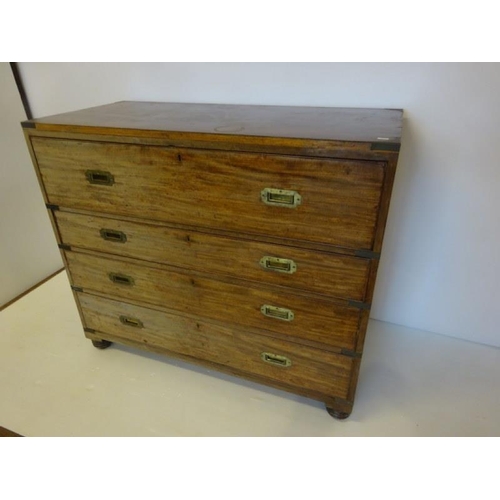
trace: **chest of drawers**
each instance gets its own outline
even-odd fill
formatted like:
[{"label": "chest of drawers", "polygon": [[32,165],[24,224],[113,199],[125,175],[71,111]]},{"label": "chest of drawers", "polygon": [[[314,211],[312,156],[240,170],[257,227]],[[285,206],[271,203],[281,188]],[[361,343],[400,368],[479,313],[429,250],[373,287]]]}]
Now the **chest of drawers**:
[{"label": "chest of drawers", "polygon": [[332,416],[345,419],[352,409],[400,143],[402,110],[387,110],[121,102],[104,106],[23,122],[24,132],[87,337],[100,349],[116,342],[165,354],[322,401]]}]

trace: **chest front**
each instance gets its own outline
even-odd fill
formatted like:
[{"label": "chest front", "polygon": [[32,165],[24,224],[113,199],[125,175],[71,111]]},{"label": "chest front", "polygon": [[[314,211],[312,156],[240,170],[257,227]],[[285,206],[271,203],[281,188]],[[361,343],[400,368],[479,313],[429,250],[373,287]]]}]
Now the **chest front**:
[{"label": "chest front", "polygon": [[[115,342],[172,356],[323,401],[332,415],[344,419],[352,408],[399,149],[401,112],[393,110],[340,110],[332,109],[136,103],[120,103],[23,123],[26,138],[67,270],[86,336],[101,348]],[[241,125],[243,132],[222,134],[215,131],[232,120]],[[353,123],[364,124],[358,131]]]}]

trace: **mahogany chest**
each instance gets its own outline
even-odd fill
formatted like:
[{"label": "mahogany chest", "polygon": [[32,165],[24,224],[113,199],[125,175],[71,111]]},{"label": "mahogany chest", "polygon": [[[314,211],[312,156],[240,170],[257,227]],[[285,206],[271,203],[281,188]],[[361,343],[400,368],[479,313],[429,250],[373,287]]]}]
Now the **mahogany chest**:
[{"label": "mahogany chest", "polygon": [[25,135],[87,338],[99,349],[116,342],[172,356],[325,402],[330,415],[345,419],[352,409],[400,144],[402,110],[390,110],[131,102],[117,103],[23,122]]}]

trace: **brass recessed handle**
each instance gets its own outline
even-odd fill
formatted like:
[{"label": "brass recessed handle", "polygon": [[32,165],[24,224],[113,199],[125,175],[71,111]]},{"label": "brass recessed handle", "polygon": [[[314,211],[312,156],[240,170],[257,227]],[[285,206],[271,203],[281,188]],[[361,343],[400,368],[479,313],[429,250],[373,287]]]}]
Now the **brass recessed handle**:
[{"label": "brass recessed handle", "polygon": [[266,188],[261,191],[261,201],[268,205],[275,206],[279,206],[291,208],[295,208],[300,205],[302,201],[302,197],[296,191],[286,190],[271,188]]},{"label": "brass recessed handle", "polygon": [[100,234],[102,238],[108,241],[110,241],[124,243],[127,241],[127,237],[125,233],[116,230],[108,229],[104,228],[100,230]]},{"label": "brass recessed handle", "polygon": [[263,361],[276,366],[284,367],[288,367],[292,364],[290,359],[284,356],[266,352],[262,352],[264,353],[261,353],[261,358]]},{"label": "brass recessed handle", "polygon": [[284,321],[292,321],[294,318],[294,314],[291,310],[284,308],[274,306],[265,304],[261,308],[261,313],[265,316],[272,318],[277,319]]},{"label": "brass recessed handle", "polygon": [[123,274],[117,273],[109,273],[109,279],[113,282],[122,285],[132,286],[135,282],[133,278],[129,276]]},{"label": "brass recessed handle", "polygon": [[282,273],[292,274],[296,272],[297,268],[296,264],[293,260],[280,258],[269,256],[265,256],[260,259],[260,265],[265,269],[266,269]]},{"label": "brass recessed handle", "polygon": [[123,315],[119,317],[121,323],[126,324],[124,325],[131,326],[137,328],[143,328],[144,326],[141,320]]},{"label": "brass recessed handle", "polygon": [[85,173],[87,179],[89,183],[93,184],[104,185],[114,185],[114,177],[111,173],[107,171],[93,170],[87,170]]}]

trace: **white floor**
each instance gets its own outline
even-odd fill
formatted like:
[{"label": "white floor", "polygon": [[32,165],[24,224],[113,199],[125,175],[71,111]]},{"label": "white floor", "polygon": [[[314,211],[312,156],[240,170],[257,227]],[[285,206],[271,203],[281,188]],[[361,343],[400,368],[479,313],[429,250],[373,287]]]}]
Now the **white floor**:
[{"label": "white floor", "polygon": [[376,321],[370,323],[360,375],[355,407],[349,420],[337,421],[328,416],[321,403],[159,356],[115,345],[100,352],[85,338],[65,273],[60,274],[0,313],[0,425],[28,436],[500,436],[500,349],[472,343]]}]

